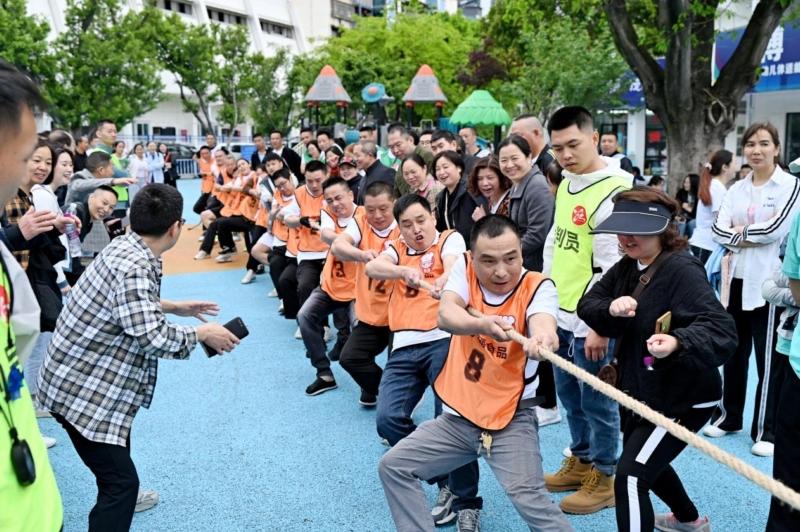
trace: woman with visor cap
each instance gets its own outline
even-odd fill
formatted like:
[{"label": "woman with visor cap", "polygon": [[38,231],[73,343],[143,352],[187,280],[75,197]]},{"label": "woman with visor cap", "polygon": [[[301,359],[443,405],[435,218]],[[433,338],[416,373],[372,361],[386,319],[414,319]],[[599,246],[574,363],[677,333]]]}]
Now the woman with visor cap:
[{"label": "woman with visor cap", "polygon": [[[600,335],[616,338],[617,385],[621,390],[693,431],[698,431],[707,423],[721,395],[721,382],[718,369],[735,351],[737,338],[733,321],[714,295],[701,263],[686,251],[688,241],[679,234],[675,218],[680,206],[662,192],[647,187],[637,187],[616,196],[612,214],[593,232],[617,234],[621,253],[626,255],[605,274],[580,301],[577,314]],[[687,445],[634,413],[625,413],[622,418],[623,448],[615,478],[616,517],[619,530],[711,531],[708,517],[701,517],[670,464]],[[669,506],[671,513],[655,516],[649,496],[650,489]]]}]

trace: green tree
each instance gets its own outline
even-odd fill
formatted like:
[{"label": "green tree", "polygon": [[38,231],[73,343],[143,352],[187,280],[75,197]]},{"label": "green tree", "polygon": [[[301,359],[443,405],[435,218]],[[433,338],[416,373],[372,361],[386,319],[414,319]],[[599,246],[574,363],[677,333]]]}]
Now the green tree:
[{"label": "green tree", "polygon": [[121,126],[155,107],[162,95],[163,87],[159,75],[159,68],[147,38],[146,13],[130,11],[124,14],[119,0],[67,0],[66,29],[58,37],[53,46],[56,59],[56,74],[47,85],[47,93],[52,104],[51,111],[59,125],[75,131],[102,118],[109,118]]},{"label": "green tree", "polygon": [[[693,172],[707,159],[708,153],[722,147],[726,135],[733,130],[740,103],[745,93],[758,79],[762,57],[772,34],[792,2],[788,0],[761,0],[755,7],[735,51],[716,79],[712,78],[713,49],[715,38],[715,19],[727,15],[728,4],[715,0],[695,0],[648,2],[640,0],[631,4],[623,0],[603,0],[602,5],[618,49],[642,83],[648,108],[654,112],[665,127],[669,152],[668,169],[670,188],[676,190],[686,174]],[[664,69],[657,62],[658,53],[641,31],[643,27],[658,29],[661,40],[666,43]],[[648,4],[652,9],[640,9],[639,4]]]},{"label": "green tree", "polygon": [[261,54],[250,53],[250,42],[247,30],[239,26],[230,28],[212,24],[211,35],[214,40],[217,57],[212,69],[212,79],[217,89],[217,94],[222,104],[217,116],[221,124],[227,127],[232,135],[236,127],[246,116],[246,107],[253,96],[256,86],[261,82],[254,70],[254,65],[261,60]]},{"label": "green tree", "polygon": [[[552,3],[535,0],[499,0],[482,24],[483,45],[472,53],[474,59],[460,78],[473,86],[489,89],[508,108],[520,112],[532,113],[544,120],[559,106],[565,103],[583,105],[593,111],[619,104],[619,96],[623,88],[620,84],[620,78],[627,69],[625,62],[617,52],[609,30],[602,17],[587,25],[579,16],[570,16],[552,9]],[[569,68],[563,68],[565,61],[569,61]]]},{"label": "green tree", "polygon": [[254,126],[254,131],[266,134],[271,129],[276,128],[287,134],[291,124],[291,119],[295,111],[295,101],[299,99],[297,73],[292,67],[291,59],[286,49],[280,48],[274,56],[268,57],[260,56],[253,66],[253,73],[258,80],[252,98],[249,110]]},{"label": "green tree", "polygon": [[191,113],[201,125],[204,133],[213,132],[213,125],[210,115],[209,106],[217,98],[214,83],[216,64],[215,60],[216,48],[216,41],[208,25],[197,25],[187,24],[177,13],[166,17],[159,13],[153,15],[149,27],[150,35],[159,64],[175,78],[183,108],[187,112]]},{"label": "green tree", "polygon": [[[394,24],[389,27],[385,19],[377,17],[356,17],[355,27],[344,31],[340,36],[334,37],[310,54],[295,60],[293,70],[300,85],[305,91],[309,88],[323,66],[328,63],[336,70],[355,105],[363,105],[360,95],[361,88],[372,82],[384,83],[389,95],[395,98],[396,117],[400,115],[403,108],[402,98],[416,72],[422,64],[427,64],[433,69],[448,100],[445,109],[452,111],[469,93],[469,89],[456,79],[469,60],[469,54],[479,43],[477,23],[460,15],[403,13],[397,15]],[[433,105],[417,110],[431,118],[435,115]]]},{"label": "green tree", "polygon": [[41,83],[51,79],[55,71],[55,58],[49,51],[47,40],[49,29],[48,22],[28,14],[25,0],[0,0],[0,34],[7,37],[0,40],[0,57],[29,73]]}]

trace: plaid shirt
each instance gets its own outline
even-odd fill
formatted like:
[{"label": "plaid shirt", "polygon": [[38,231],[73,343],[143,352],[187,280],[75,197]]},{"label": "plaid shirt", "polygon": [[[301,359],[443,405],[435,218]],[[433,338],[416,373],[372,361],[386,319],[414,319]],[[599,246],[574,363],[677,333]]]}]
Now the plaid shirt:
[{"label": "plaid shirt", "polygon": [[[4,209],[7,220],[9,224],[18,225],[20,219],[28,210],[32,205],[30,197],[20,188],[14,197],[7,202]],[[12,252],[14,256],[21,265],[23,269],[27,270],[30,254],[30,250],[25,249]]]},{"label": "plaid shirt", "polygon": [[138,234],[133,233],[113,240],[89,266],[71,292],[71,296],[60,316],[44,362],[40,370],[38,398],[44,407],[64,417],[86,438],[96,442],[125,446],[135,415],[140,407],[150,407],[156,381],[158,358],[188,358],[197,341],[195,328],[168,323],[160,304],[160,286],[161,264]]}]

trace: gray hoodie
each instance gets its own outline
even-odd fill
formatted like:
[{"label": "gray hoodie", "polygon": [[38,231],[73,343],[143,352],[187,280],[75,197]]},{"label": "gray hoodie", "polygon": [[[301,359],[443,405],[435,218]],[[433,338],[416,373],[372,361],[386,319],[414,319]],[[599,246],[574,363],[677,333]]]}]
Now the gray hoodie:
[{"label": "gray hoodie", "polygon": [[80,203],[85,202],[89,195],[97,188],[102,185],[106,185],[110,186],[114,178],[96,178],[87,168],[78,172],[74,173],[69,183],[65,200],[65,205],[75,202]]}]

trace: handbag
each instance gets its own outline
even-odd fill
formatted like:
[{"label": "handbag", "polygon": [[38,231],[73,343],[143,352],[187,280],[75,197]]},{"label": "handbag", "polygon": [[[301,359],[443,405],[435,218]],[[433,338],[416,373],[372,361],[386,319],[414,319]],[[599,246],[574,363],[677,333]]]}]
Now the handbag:
[{"label": "handbag", "polygon": [[[637,301],[656,273],[665,260],[675,253],[670,251],[661,253],[650,266],[647,271],[641,274],[637,285],[630,297]],[[612,361],[601,368],[596,375],[599,379],[615,387],[617,386],[618,378],[618,355],[620,350],[621,342],[616,340],[614,350],[614,355]]]}]

